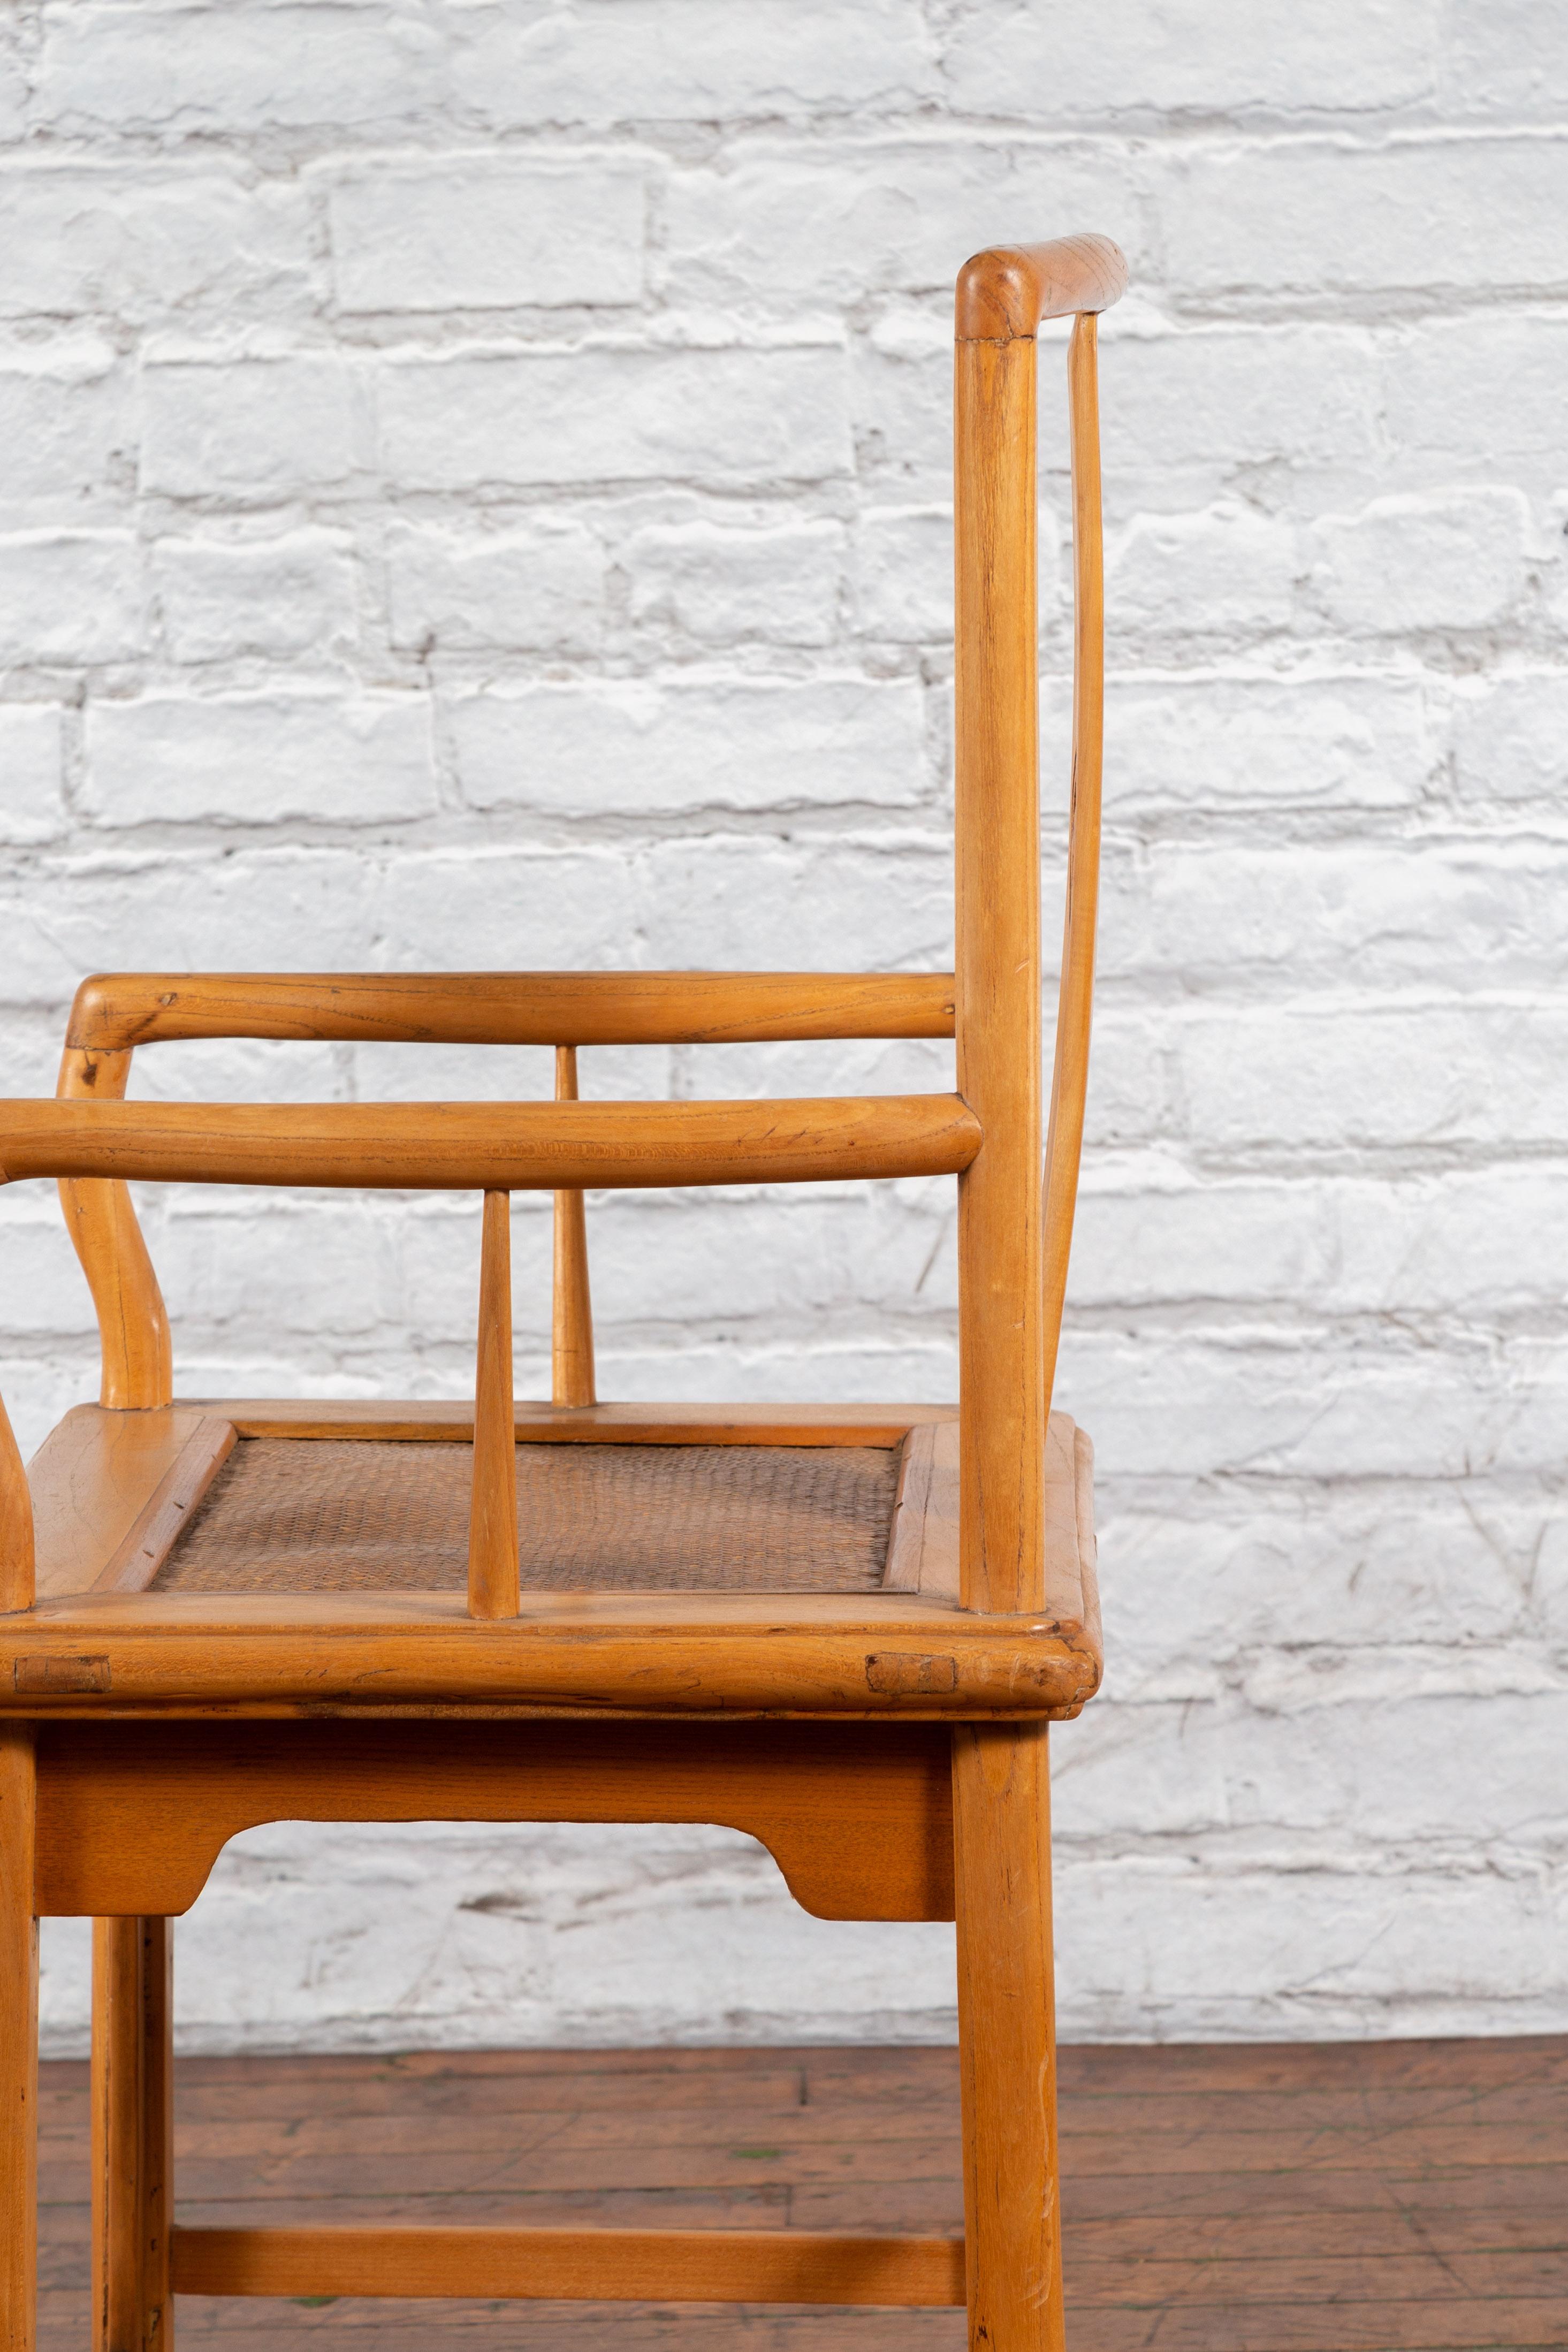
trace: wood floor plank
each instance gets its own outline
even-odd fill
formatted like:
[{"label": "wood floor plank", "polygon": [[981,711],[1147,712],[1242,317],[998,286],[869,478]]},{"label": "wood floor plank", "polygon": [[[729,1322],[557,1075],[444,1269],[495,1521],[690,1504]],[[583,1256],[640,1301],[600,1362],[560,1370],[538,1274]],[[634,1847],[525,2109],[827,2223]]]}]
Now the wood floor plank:
[{"label": "wood floor plank", "polygon": [[[464,2098],[458,2090],[434,2105],[398,2100],[396,2083],[374,2084],[375,2096],[352,2101],[343,2095],[313,2104],[302,2121],[293,2086],[276,2086],[269,2099],[247,2099],[241,2113],[224,2113],[210,2090],[183,2106],[183,2147],[193,2159],[251,2158],[274,2144],[279,2117],[295,2123],[289,2146],[297,2154],[352,2153],[369,2144],[388,2156],[398,2149],[485,2153],[500,2147],[520,2150],[543,2138],[570,2147],[729,2145],[764,2134],[799,2147],[852,2138],[910,2144],[934,2142],[955,2126],[952,2104],[925,2095],[895,2101],[797,2100],[797,2077],[781,2074],[763,2082],[745,2077],[743,2096],[727,2102],[688,2075],[662,2097],[653,2077],[596,2075],[581,2099],[560,2079],[549,2083],[546,2099]],[[1274,2144],[1289,2134],[1293,2151],[1314,2134],[1325,2157],[1341,2142],[1398,2158],[1403,2133],[1487,2133],[1477,2160],[1501,2145],[1493,2127],[1534,2126],[1549,2152],[1554,2148],[1566,2091],[1532,2083],[1468,2094],[1455,2088],[1374,2093],[1199,2095],[1194,2100],[1098,2096],[1064,2104],[1063,2134],[1079,2170],[1100,2170],[1102,2150],[1178,2139],[1186,2170],[1194,2146],[1255,2135],[1258,2168],[1278,2168]],[[58,2118],[40,2138],[44,2155],[72,2161],[84,2145],[79,2119],[73,2132]]]},{"label": "wood floor plank", "polygon": [[1415,2126],[1480,2126],[1539,2123],[1559,2126],[1568,2086],[1531,2080],[1496,2085],[1366,2086],[1357,2089],[1301,2085],[1268,2091],[1212,2089],[1181,2094],[1082,2094],[1063,2097],[1062,2137],[1075,2140],[1100,2134],[1135,2133],[1140,2138],[1198,2129],[1242,2133],[1294,2130],[1394,2132]]},{"label": "wood floor plank", "polygon": [[1454,2168],[1428,2174],[1398,2168],[1382,2175],[1372,2171],[1262,2172],[1129,2174],[1087,2179],[1063,2172],[1063,2217],[1074,2225],[1105,2218],[1224,2214],[1269,2216],[1358,2212],[1382,2207],[1405,2207],[1437,2217],[1448,2211],[1500,2210],[1560,2215],[1568,2199],[1568,2169],[1560,2165]]},{"label": "wood floor plank", "polygon": [[[378,2352],[428,2352],[437,2328],[469,2352],[824,2352],[841,2340],[844,2324],[853,2325],[856,2352],[964,2352],[963,2314],[940,2311],[825,2313],[821,2307],[779,2310],[755,2306],[637,2306],[622,2304],[445,2305],[341,2301],[317,2308],[258,2300],[216,2305],[210,2321],[195,2300],[181,2298],[180,2312],[193,2334],[199,2306],[202,2340],[233,2345],[236,2352],[300,2352],[302,2344],[321,2340],[363,2344],[373,2330]],[[42,2320],[37,2341],[50,2352],[79,2352],[86,2329],[83,2322]]]},{"label": "wood floor plank", "polygon": [[[287,2143],[291,2158],[359,2158],[367,2147],[389,2161],[400,2154],[420,2158],[522,2157],[548,2148],[552,2158],[682,2151],[732,2153],[765,2144],[779,2150],[872,2149],[893,2167],[912,2156],[917,2162],[956,2129],[952,2107],[931,2104],[826,2109],[739,2099],[701,2105],[610,2109],[562,2105],[521,2113],[457,2110],[379,2116],[371,2122],[355,2116],[310,2114],[298,2118]],[[184,2125],[181,2147],[195,2164],[256,2160],[278,2144],[278,2118],[244,2116],[231,2119],[208,2118]]]},{"label": "wood floor plank", "polygon": [[[750,2352],[826,2352],[852,2325],[857,2352],[963,2352],[964,2323],[962,2312],[866,2310],[850,2313],[738,2305],[638,2306],[623,2304],[447,2305],[340,2300],[316,2309],[248,2299],[216,2305],[202,2333],[209,2341],[231,2343],[240,2352],[298,2352],[302,2341],[322,2338],[364,2343],[367,2331],[392,2352],[427,2352],[437,2326],[460,2342],[468,2352],[731,2352],[740,2343]],[[194,2315],[199,2306],[195,2299],[181,2299],[181,2315]]]},{"label": "wood floor plank", "polygon": [[[1568,2346],[1568,2036],[1523,2041],[1305,2046],[1068,2050],[1062,2053],[1063,2203],[1072,2352],[1559,2352]],[[178,2212],[193,2226],[428,2221],[948,2231],[962,2226],[956,2060],[947,2048],[552,2052],[183,2060],[178,2069]],[[961,2314],[710,2307],[182,2298],[178,2328],[187,2352],[229,2338],[236,2352],[300,2352],[307,2334],[392,2352],[430,2352],[433,2329],[476,2352],[963,2352]],[[75,2062],[46,2068],[41,2100],[41,2352],[77,2352],[87,2332],[87,2070]]]},{"label": "wood floor plank", "polygon": [[[1545,2126],[1488,2147],[1481,2134],[1428,2135],[1388,2151],[1345,2137],[1327,2145],[1320,2136],[1263,2137],[1255,2147],[1213,2135],[1162,2146],[1092,2145],[1088,2164],[1075,2147],[1077,2189],[1090,2195],[1079,2211],[1201,2210],[1207,2194],[1197,2182],[1225,2174],[1248,2179],[1247,2196],[1268,2200],[1272,2179],[1288,2210],[1312,2202],[1310,2182],[1340,2176],[1375,2198],[1378,2181],[1392,2163],[1420,2172],[1434,2189],[1448,2175],[1467,2184],[1494,2168],[1510,2176],[1539,2168],[1559,2199],[1567,2179]],[[520,2195],[545,2189],[742,2187],[786,2179],[807,2187],[953,2177],[952,2160],[945,2150],[919,2144],[793,2142],[778,2126],[764,2134],[753,2121],[753,2136],[732,2142],[574,2147],[564,2136],[515,2151],[400,2151],[427,2189],[450,2193],[504,2187]],[[388,2179],[388,2158],[378,2154],[286,2152],[261,2157],[193,2160],[181,2168],[187,2194],[205,2200],[232,2199],[254,2180],[257,2198],[367,2192]],[[1136,2207],[1116,2193],[1117,2184],[1139,2181]],[[1358,2203],[1357,2189],[1348,2186],[1337,2202]]]},{"label": "wood floor plank", "polygon": [[1282,2088],[1298,2083],[1322,2088],[1405,2084],[1489,2084],[1534,2080],[1568,2084],[1568,2036],[1536,2035],[1479,2040],[1419,2040],[1344,2043],[1067,2045],[1059,2053],[1059,2080],[1064,2097],[1101,2087],[1113,2091],[1169,2093],[1207,2087],[1239,2090]]},{"label": "wood floor plank", "polygon": [[1394,2254],[1259,2256],[1142,2259],[1085,2254],[1080,2247],[1073,2263],[1074,2297],[1079,2305],[1146,2304],[1170,2308],[1198,2305],[1223,2307],[1237,2302],[1239,2285],[1251,2304],[1312,2302],[1339,2305],[1368,2301],[1440,2301],[1455,2295],[1475,2299],[1553,2297],[1560,2308],[1568,2308],[1568,2251],[1453,2252]]},{"label": "wood floor plank", "polygon": [[1562,2128],[1545,2121],[1512,2126],[1423,2125],[1394,2130],[1339,2128],[1235,2133],[1217,2130],[1146,2136],[1132,2131],[1075,2134],[1072,2140],[1071,2167],[1080,2179],[1131,2171],[1190,2173],[1237,2170],[1292,2173],[1345,2169],[1377,2174],[1395,2166],[1429,2170],[1541,2165],[1560,2168],[1563,2157]]},{"label": "wood floor plank", "polygon": [[1457,2206],[1439,2212],[1406,2208],[1379,2208],[1305,2214],[1212,2214],[1175,2217],[1134,2216],[1074,2222],[1073,2243],[1079,2270],[1089,2260],[1113,2260],[1131,2264],[1164,2260],[1260,2262],[1269,2260],[1437,2254],[1458,2262],[1471,2253],[1568,2253],[1568,2208],[1562,2200],[1542,2212]]},{"label": "wood floor plank", "polygon": [[746,2189],[547,2191],[522,2198],[506,2192],[484,2191],[460,2198],[388,2193],[384,2195],[269,2200],[263,2210],[249,2198],[223,2202],[180,2199],[180,2218],[187,2226],[207,2228],[290,2227],[326,2223],[336,2225],[393,2223],[469,2226],[495,2223],[533,2227],[606,2225],[644,2228],[783,2229],[793,2224],[789,2185]]},{"label": "wood floor plank", "polygon": [[[689,2107],[717,2110],[728,2103],[772,2109],[804,2105],[804,2068],[762,2064],[731,2074],[598,2068],[575,2074],[416,2074],[402,2071],[327,2077],[310,2091],[310,2113],[316,2118],[516,2116],[547,2113],[605,2111],[626,2116]],[[241,2119],[262,2124],[278,2117],[297,2118],[300,2105],[298,2076],[272,2081],[263,2075],[243,2083],[196,2083],[182,2086],[182,2116],[188,2129],[206,2122],[224,2126]]]},{"label": "wood floor plank", "polygon": [[1562,2305],[1551,2298],[1479,2302],[1456,2297],[1438,2303],[1369,2302],[1348,2305],[1260,2304],[1174,2309],[1163,2307],[1078,2313],[1069,2319],[1073,2352],[1563,2352]]},{"label": "wood floor plank", "polygon": [[[373,2074],[411,2079],[467,2074],[482,2080],[509,2075],[588,2078],[598,2074],[696,2074],[705,2078],[795,2065],[823,2053],[784,2046],[703,2046],[687,2048],[528,2049],[510,2051],[416,2051],[370,2055],[351,2053],[195,2055],[181,2060],[181,2085],[226,2082],[241,2091],[247,2083],[290,2079],[310,2083],[335,2078],[353,2080]],[[875,2057],[879,2053],[855,2052],[857,2057]],[[900,2054],[898,2045],[887,2045],[890,2054]]]}]

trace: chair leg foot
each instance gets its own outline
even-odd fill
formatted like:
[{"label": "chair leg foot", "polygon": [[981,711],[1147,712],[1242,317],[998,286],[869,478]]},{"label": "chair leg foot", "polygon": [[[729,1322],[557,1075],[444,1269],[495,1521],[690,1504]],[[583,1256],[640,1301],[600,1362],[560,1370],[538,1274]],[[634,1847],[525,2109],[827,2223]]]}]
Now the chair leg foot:
[{"label": "chair leg foot", "polygon": [[968,1724],[953,1731],[953,1776],[958,1970],[970,2343],[974,2352],[1064,2352],[1051,1924],[1047,1726]]},{"label": "chair leg foot", "polygon": [[33,2352],[36,2334],[37,2238],[37,1932],[34,1912],[36,1784],[31,1727],[0,1726],[0,2352]]},{"label": "chair leg foot", "polygon": [[172,1923],[163,1917],[98,1917],[93,1923],[92,2112],[92,2229],[94,2352],[173,2352],[173,2318],[169,2256],[173,2199],[172,2143]]}]

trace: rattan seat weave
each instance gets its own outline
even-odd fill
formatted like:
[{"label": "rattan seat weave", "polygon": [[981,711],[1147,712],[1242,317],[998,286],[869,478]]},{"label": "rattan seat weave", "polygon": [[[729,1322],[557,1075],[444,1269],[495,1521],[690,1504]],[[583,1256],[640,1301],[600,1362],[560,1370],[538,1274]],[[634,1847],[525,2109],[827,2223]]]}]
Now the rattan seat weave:
[{"label": "rattan seat weave", "polygon": [[[896,1449],[845,1446],[665,1445],[526,1443],[516,1449],[521,1580],[524,1589],[866,1591],[881,1583],[900,1465]],[[155,1578],[156,1591],[463,1590],[466,1585],[472,1449],[463,1443],[337,1442],[259,1438],[238,1442]]]}]

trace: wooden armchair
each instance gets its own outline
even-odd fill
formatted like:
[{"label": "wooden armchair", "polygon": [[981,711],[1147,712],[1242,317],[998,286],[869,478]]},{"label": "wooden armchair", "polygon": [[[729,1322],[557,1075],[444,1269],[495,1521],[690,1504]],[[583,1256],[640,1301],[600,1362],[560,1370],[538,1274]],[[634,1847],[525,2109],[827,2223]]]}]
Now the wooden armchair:
[{"label": "wooden armchair", "polygon": [[[26,1474],[0,1411],[0,2307],[7,2352],[30,2352],[35,2305],[36,1916],[94,1916],[95,2339],[100,2352],[165,2352],[175,2293],[640,2297],[968,2306],[973,2342],[998,2352],[1062,2345],[1049,1907],[1047,1724],[1078,1714],[1100,1677],[1087,1441],[1049,1407],[1083,1120],[1097,887],[1102,661],[1095,319],[1125,282],[1115,247],[1087,237],[980,254],[960,275],[956,307],[957,940],[954,974],[110,975],[84,982],[72,1013],[58,1099],[0,1103],[0,1179],[56,1178],[102,1330],[102,1402],[68,1413]],[[236,1831],[279,1818],[719,1822],[756,1834],[805,1907],[825,1918],[957,1919],[967,2198],[964,2238],[523,2229],[180,2230],[172,2219],[169,1931]],[[596,1403],[582,1189],[949,1174],[959,1181],[959,1407],[741,1408]],[[467,1189],[484,1194],[476,1398],[468,1405],[172,1400],[169,1328],[125,1179],[190,1182]],[[553,1102],[290,1107],[141,1104],[123,1099],[132,1050],[193,1036],[551,1043],[558,1050]],[[1067,917],[1047,1138],[1043,1133],[1037,722],[1036,327],[1068,313],[1077,596],[1075,745]],[[581,1103],[577,1051],[615,1042],[956,1036],[956,1093],[861,1099]],[[508,1194],[522,1188],[555,1194],[554,1401],[512,1398]]]}]

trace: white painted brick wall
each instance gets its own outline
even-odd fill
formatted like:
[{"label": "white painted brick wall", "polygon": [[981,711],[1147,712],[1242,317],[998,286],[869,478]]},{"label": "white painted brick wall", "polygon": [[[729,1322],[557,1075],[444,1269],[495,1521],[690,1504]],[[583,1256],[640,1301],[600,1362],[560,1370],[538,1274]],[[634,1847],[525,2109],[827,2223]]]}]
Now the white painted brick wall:
[{"label": "white painted brick wall", "polygon": [[[1092,226],[1123,240],[1136,288],[1104,330],[1111,685],[1103,970],[1089,1156],[1060,1393],[1098,1438],[1110,1669],[1104,1700],[1057,1739],[1063,2021],[1075,2035],[1319,2034],[1557,2028],[1568,2023],[1568,14],[1514,0],[1330,0],[1320,7],[1129,0],[34,0],[0,21],[0,1010],[8,1088],[48,1090],[70,989],[95,966],[939,963],[950,950],[950,279],[981,243]],[[238,1842],[181,1937],[184,2031],[207,2045],[950,2032],[947,1932],[819,1926],[792,1910],[765,1856],[719,1831],[321,1831],[278,1826]],[[950,1187],[600,1201],[591,1224],[605,1384],[622,1394],[944,1396],[954,1384]],[[231,1193],[148,1195],[184,1387],[459,1394],[468,1382],[478,1230],[471,1202]],[[542,1054],[225,1045],[143,1055],[142,1090],[340,1098],[546,1091]],[[26,1440],[94,1382],[89,1300],[43,1188],[0,1192],[5,1389]],[[848,1045],[589,1055],[591,1092],[940,1084],[941,1049]],[[1041,641],[1055,906],[1069,656],[1060,334],[1047,336]],[[545,1381],[548,1222],[517,1211],[519,1381]],[[80,2046],[84,1942],[49,1933],[50,2046]]]}]

